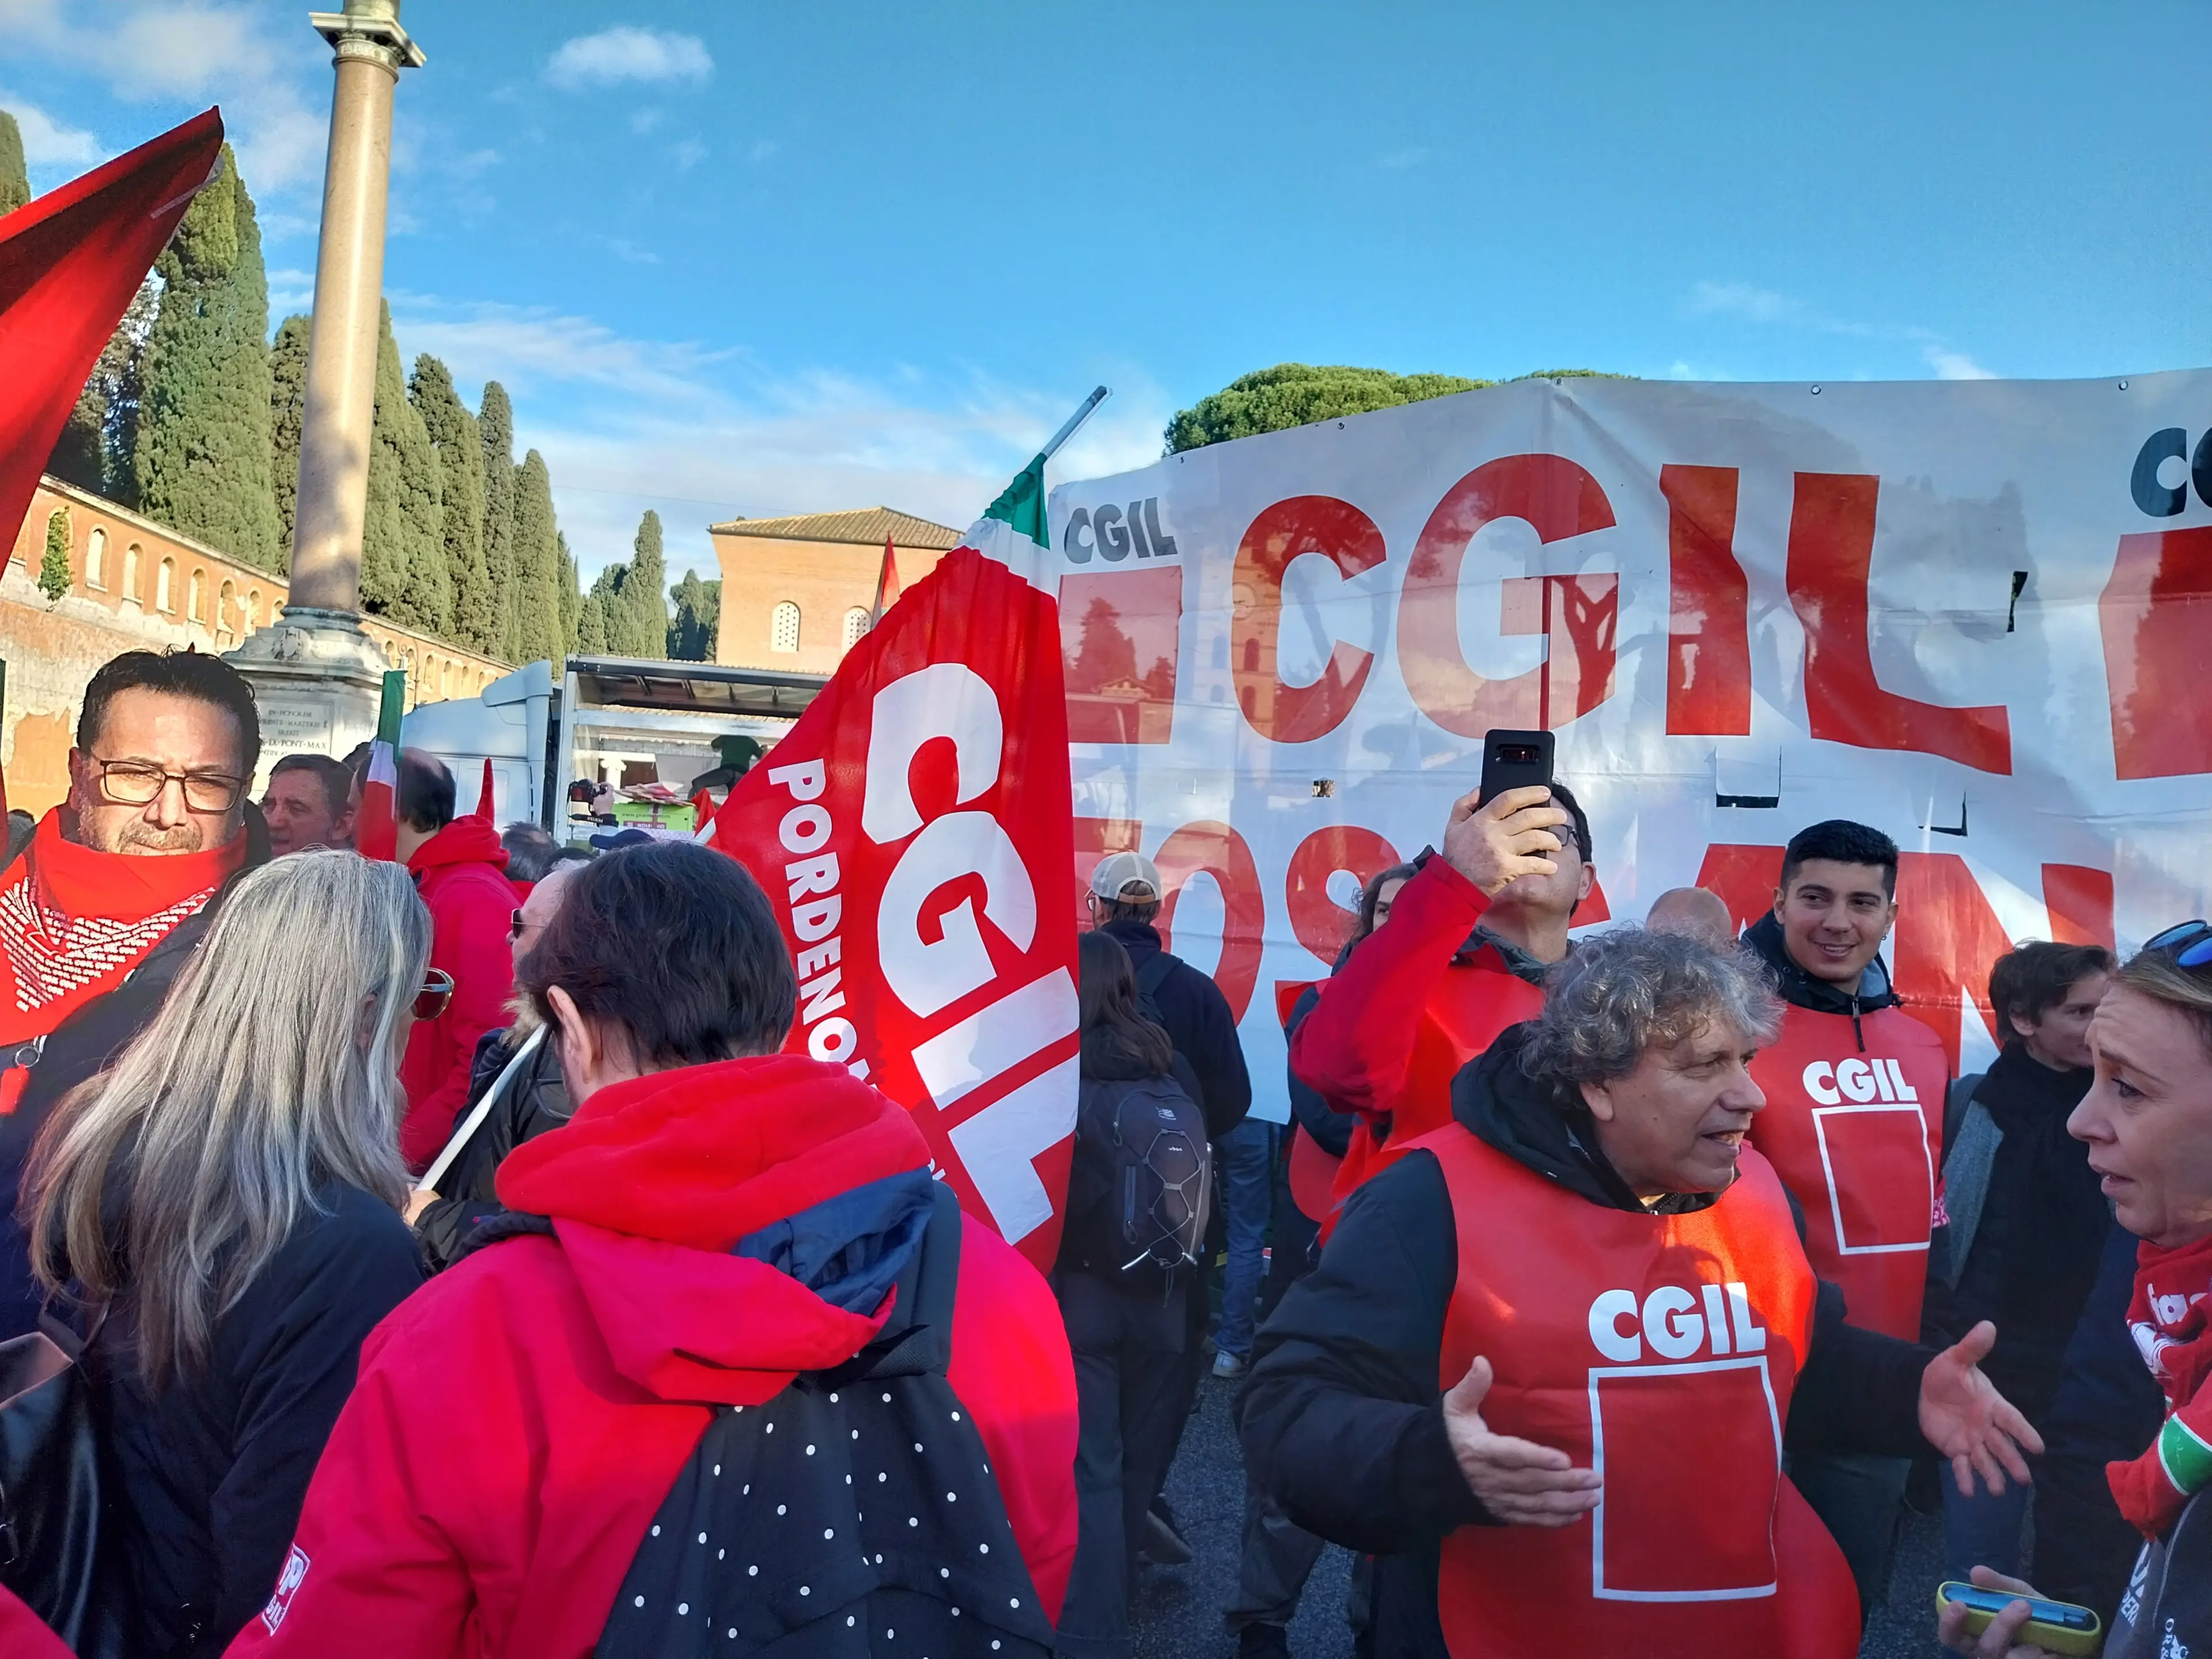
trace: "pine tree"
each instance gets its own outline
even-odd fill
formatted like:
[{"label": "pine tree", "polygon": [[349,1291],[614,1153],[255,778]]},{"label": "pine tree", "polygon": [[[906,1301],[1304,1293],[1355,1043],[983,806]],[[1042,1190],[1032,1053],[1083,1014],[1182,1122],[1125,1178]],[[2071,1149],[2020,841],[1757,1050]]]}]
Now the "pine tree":
[{"label": "pine tree", "polygon": [[446,562],[439,462],[422,418],[409,401],[387,305],[381,307],[362,564],[362,596],[365,607],[398,623],[444,636],[452,627],[453,588]]},{"label": "pine tree", "polygon": [[224,145],[220,174],[197,196],[155,267],[164,283],[160,307],[145,344],[140,419],[132,459],[142,510],[170,527],[270,572],[280,568],[276,501],[271,482],[271,382],[267,334],[267,287],[258,224],[232,149]]},{"label": "pine tree", "polygon": [[70,522],[67,509],[57,509],[50,514],[46,528],[44,555],[36,583],[52,602],[57,603],[70,592],[74,581],[70,559]]},{"label": "pine tree", "polygon": [[509,659],[520,663],[564,655],[564,629],[561,603],[560,550],[547,469],[540,453],[532,448],[514,472],[512,543],[515,573],[511,601],[516,630]]},{"label": "pine tree", "polygon": [[495,609],[485,649],[513,663],[526,660],[520,655],[513,534],[516,468],[513,455],[513,411],[507,395],[497,381],[485,385],[477,420],[482,447],[484,502],[483,542]]},{"label": "pine tree", "polygon": [[625,655],[650,659],[665,658],[669,625],[661,520],[656,511],[648,508],[642,515],[634,544],[635,557],[627,568],[622,592],[623,621],[620,648]]},{"label": "pine tree", "polygon": [[131,457],[136,443],[144,346],[158,311],[161,290],[159,278],[149,274],[98,358],[45,470],[126,507],[138,504]]},{"label": "pine tree", "polygon": [[556,532],[561,643],[564,653],[574,650],[580,605],[578,568],[563,532]]},{"label": "pine tree", "polygon": [[495,645],[496,607],[483,549],[484,477],[482,441],[476,421],[454,389],[450,372],[440,360],[427,354],[417,356],[409,394],[434,448],[439,464],[443,521],[443,551],[453,593],[451,635],[457,642],[477,650]]},{"label": "pine tree", "polygon": [[311,332],[310,319],[304,314],[288,316],[278,328],[270,354],[272,394],[272,484],[279,527],[280,570],[289,573],[295,535],[299,465],[303,422],[305,382]]},{"label": "pine tree", "polygon": [[687,569],[684,576],[671,592],[674,609],[666,636],[666,656],[678,660],[714,661],[718,644],[719,613],[721,584],[719,579],[702,582],[695,572]]},{"label": "pine tree", "polygon": [[32,195],[27,179],[25,153],[18,125],[12,114],[0,109],[0,214],[9,212],[30,201]]}]

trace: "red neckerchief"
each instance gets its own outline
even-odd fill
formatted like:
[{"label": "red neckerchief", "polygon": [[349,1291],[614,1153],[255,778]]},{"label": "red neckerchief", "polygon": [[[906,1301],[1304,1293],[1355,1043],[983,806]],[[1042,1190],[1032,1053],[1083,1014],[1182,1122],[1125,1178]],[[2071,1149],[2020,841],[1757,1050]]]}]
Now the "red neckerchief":
[{"label": "red neckerchief", "polygon": [[[64,839],[58,807],[42,819],[25,854],[0,879],[0,1046],[21,1045],[46,1036],[88,1002],[116,988],[177,924],[202,908],[245,857],[243,836],[208,852],[161,856],[109,854]],[[12,1105],[12,1091],[1,1091],[0,1112]]]},{"label": "red neckerchief", "polygon": [[[2166,1397],[2169,1417],[2179,1416],[2197,1442],[2212,1439],[2212,1235],[2168,1250],[2145,1240],[2139,1247],[2137,1269],[2128,1318],[2130,1334]],[[2157,1442],[2135,1461],[2107,1464],[2108,1480],[2124,1516],[2148,1537],[2157,1538],[2171,1527],[2193,1493],[2176,1488]]]}]

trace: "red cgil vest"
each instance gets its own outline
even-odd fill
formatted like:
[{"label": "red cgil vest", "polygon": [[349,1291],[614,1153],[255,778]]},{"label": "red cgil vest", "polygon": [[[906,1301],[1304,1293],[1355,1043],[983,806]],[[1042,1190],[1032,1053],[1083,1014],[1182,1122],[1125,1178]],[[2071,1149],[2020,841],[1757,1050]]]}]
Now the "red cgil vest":
[{"label": "red cgil vest", "polygon": [[[1334,1209],[1339,1212],[1352,1193],[1396,1161],[1414,1141],[1452,1122],[1451,1085],[1459,1070],[1486,1050],[1506,1028],[1539,1016],[1543,1006],[1544,991],[1506,970],[1496,951],[1486,947],[1469,961],[1455,961],[1443,974],[1421,1016],[1401,1099],[1393,1111],[1388,1141],[1377,1143],[1370,1125],[1364,1120],[1356,1127],[1333,1186]],[[1324,1232],[1333,1231],[1333,1213]]]},{"label": "red cgil vest", "polygon": [[1559,1187],[1455,1124],[1420,1141],[1441,1164],[1452,1200],[1460,1255],[1440,1357],[1440,1387],[1455,1386],[1477,1354],[1489,1357],[1498,1376],[1482,1409],[1492,1429],[1560,1449],[1603,1476],[1601,1502],[1593,1515],[1564,1528],[1468,1525],[1443,1540],[1438,1612],[1451,1659],[1852,1659],[1860,1641],[1856,1592],[1840,1551],[1781,1471],[1782,1427],[1812,1331],[1816,1286],[1780,1184],[1764,1159],[1747,1150],[1736,1182],[1717,1203],[1698,1213],[1651,1217],[1601,1207]]},{"label": "red cgil vest", "polygon": [[1779,1042],[1758,1055],[1750,1070],[1767,1099],[1752,1125],[1749,1137],[1797,1199],[1807,1219],[1806,1249],[1816,1273],[1844,1290],[1850,1322],[1908,1340],[1917,1340],[1936,1188],[1948,1063],[1939,1038],[1925,1024],[1894,1006],[1860,1016],[1863,1049],[1849,1016],[1788,1007]]}]

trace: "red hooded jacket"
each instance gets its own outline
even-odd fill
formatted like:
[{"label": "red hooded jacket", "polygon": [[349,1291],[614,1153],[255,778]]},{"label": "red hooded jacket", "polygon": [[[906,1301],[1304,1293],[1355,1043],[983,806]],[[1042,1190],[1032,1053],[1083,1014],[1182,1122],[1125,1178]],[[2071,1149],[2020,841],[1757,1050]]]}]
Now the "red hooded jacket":
[{"label": "red hooded jacket", "polygon": [[1363,940],[1330,980],[1291,1042],[1290,1067],[1336,1111],[1358,1114],[1362,1119],[1335,1177],[1333,1196],[1336,1206],[1419,1138],[1451,1122],[1450,1083],[1461,1066],[1484,1051],[1502,1030],[1541,1012],[1542,990],[1516,975],[1495,947],[1467,948],[1472,931],[1487,908],[1487,899],[1439,855],[1428,860],[1395,896],[1388,925]]},{"label": "red hooded jacket", "polygon": [[433,920],[434,935],[429,965],[452,975],[455,993],[440,1018],[415,1025],[399,1071],[409,1103],[400,1137],[402,1154],[413,1170],[422,1170],[446,1144],[466,1097],[473,1050],[483,1034],[512,1023],[507,1005],[514,988],[509,926],[519,900],[503,873],[507,856],[492,824],[474,816],[455,818],[416,849],[407,863]]},{"label": "red hooded jacket", "polygon": [[[562,1127],[518,1147],[498,1173],[499,1196],[514,1210],[551,1217],[556,1237],[524,1237],[483,1248],[430,1283],[385,1321],[363,1346],[359,1381],[319,1464],[278,1595],[228,1650],[234,1656],[433,1659],[586,1659],[650,1522],[711,1418],[710,1406],[764,1404],[802,1371],[831,1368],[860,1352],[883,1322],[836,1308],[763,1261],[729,1254],[735,1241],[860,1185],[927,1164],[927,1142],[905,1110],[835,1066],[778,1054],[680,1069],[601,1090]],[[1074,1553],[1077,1419],[1072,1358],[1050,1288],[1017,1252],[970,1218],[963,1236],[947,1381],[969,1410],[1042,1605],[1056,1620]]]}]

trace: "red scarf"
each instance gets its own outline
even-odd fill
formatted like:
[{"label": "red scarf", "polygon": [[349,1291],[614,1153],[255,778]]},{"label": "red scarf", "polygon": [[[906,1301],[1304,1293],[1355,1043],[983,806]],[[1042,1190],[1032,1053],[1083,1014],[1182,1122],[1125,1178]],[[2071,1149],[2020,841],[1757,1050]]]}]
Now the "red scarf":
[{"label": "red scarf", "polygon": [[2156,1539],[2174,1523],[2193,1494],[2212,1480],[2212,1235],[2170,1250],[2142,1241],[2129,1316],[2130,1332],[2166,1397],[2169,1416],[2158,1442],[2135,1461],[2107,1464],[2108,1478],[2124,1515],[2148,1538]]},{"label": "red scarf", "polygon": [[[114,989],[179,923],[201,908],[245,856],[243,836],[212,850],[190,854],[138,855],[104,853],[64,838],[58,807],[42,819],[26,853],[0,879],[0,1047],[19,1045],[48,1035],[88,1002]],[[0,1083],[0,1112],[12,1108],[14,1093]]]}]

